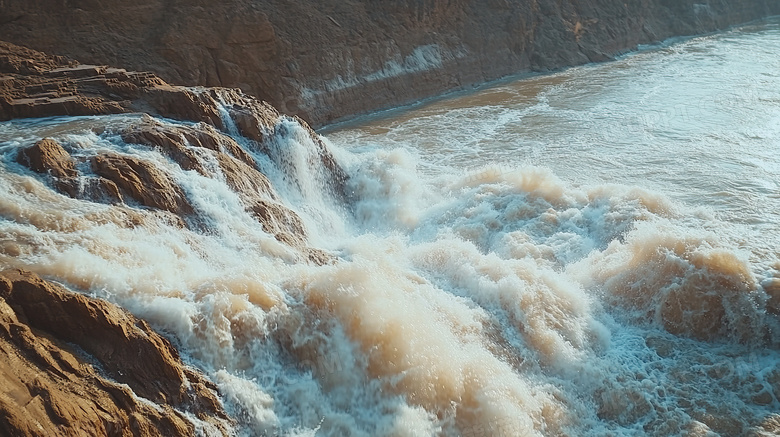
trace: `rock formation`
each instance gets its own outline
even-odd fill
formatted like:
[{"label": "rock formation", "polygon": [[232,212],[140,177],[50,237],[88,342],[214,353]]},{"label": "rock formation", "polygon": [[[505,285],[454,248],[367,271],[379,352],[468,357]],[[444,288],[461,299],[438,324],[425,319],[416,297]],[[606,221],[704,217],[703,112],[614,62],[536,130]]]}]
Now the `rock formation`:
[{"label": "rock formation", "polygon": [[[317,126],[357,114],[402,104],[525,71],[539,71],[603,60],[641,45],[675,36],[700,34],[780,13],[780,3],[770,0],[705,1],[697,0],[654,0],[638,1],[606,0],[577,1],[530,0],[510,1],[437,0],[390,2],[358,0],[327,1],[231,0],[220,2],[201,0],[142,0],[121,3],[96,0],[68,2],[68,7],[58,0],[45,0],[34,2],[0,2],[0,39],[94,63],[105,62],[158,73],[165,80],[186,85],[238,87],[289,114],[298,115]],[[51,104],[82,108],[89,105],[58,101]]]},{"label": "rock formation", "polygon": [[[230,434],[231,422],[217,398],[216,386],[181,361],[175,348],[146,324],[112,304],[80,295],[23,270],[0,271],[0,409],[0,434],[12,436],[35,435],[195,435],[196,431],[214,435]],[[331,255],[308,246],[306,227],[296,213],[284,204],[250,152],[267,153],[284,116],[266,103],[255,100],[236,89],[195,89],[169,85],[153,74],[92,65],[45,54],[0,41],[0,119],[72,115],[98,115],[138,111],[197,123],[176,125],[143,115],[138,122],[121,124],[108,134],[120,136],[125,143],[156,150],[182,169],[196,171],[202,176],[224,180],[237,194],[249,214],[256,218],[265,231],[300,254],[302,260],[321,264],[334,261]],[[32,145],[19,149],[14,160],[64,195],[88,201],[116,204],[132,223],[143,223],[148,213],[168,218],[170,223],[197,228],[207,226],[170,170],[170,163],[117,153],[97,152],[45,137]],[[335,192],[343,196],[347,176],[313,130],[303,123],[303,129]],[[243,147],[225,132],[232,129],[247,137]]]},{"label": "rock formation", "polygon": [[[267,141],[271,141],[283,116],[269,104],[250,97],[236,89],[196,89],[169,85],[151,73],[135,72],[104,66],[83,65],[75,61],[48,55],[8,43],[0,42],[0,74],[5,74],[0,91],[0,119],[65,115],[96,115],[139,111],[171,118],[200,122],[191,128],[162,124],[150,118],[119,133],[125,142],[142,145],[159,150],[185,170],[195,170],[207,177],[222,178],[239,194],[247,209],[278,240],[293,247],[311,261],[323,264],[331,258],[324,253],[307,246],[305,229],[299,217],[280,203],[278,195],[251,155],[224,132],[226,122],[232,124],[260,154],[268,152]],[[52,139],[44,139],[18,153],[17,162],[44,176],[55,189],[71,197],[113,204],[127,203],[171,214],[171,220],[183,226],[198,225],[197,213],[171,175],[154,163],[115,154],[73,157],[63,146]],[[315,153],[328,173],[328,183],[338,196],[345,197],[346,175],[322,141],[306,123],[298,119],[316,149]],[[202,154],[210,155],[219,165],[219,173],[204,166]],[[82,174],[76,168],[78,163],[88,161],[92,174]]]},{"label": "rock formation", "polygon": [[75,293],[26,271],[12,270],[0,272],[0,425],[0,434],[10,436],[50,435],[67,436],[96,435],[133,436],[192,436],[196,427],[183,413],[191,413],[213,434],[229,435],[231,423],[215,394],[215,386],[196,371],[184,365],[170,342],[153,331],[147,324],[112,304]]}]

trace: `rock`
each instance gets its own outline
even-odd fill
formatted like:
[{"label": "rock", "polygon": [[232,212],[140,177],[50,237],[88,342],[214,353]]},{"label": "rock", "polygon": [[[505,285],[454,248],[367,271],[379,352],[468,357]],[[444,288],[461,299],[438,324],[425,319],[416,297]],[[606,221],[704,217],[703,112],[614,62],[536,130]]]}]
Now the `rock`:
[{"label": "rock", "polygon": [[217,101],[214,94],[199,90],[169,85],[154,74],[146,72],[131,72],[121,69],[79,63],[75,61],[63,62],[64,58],[52,56],[0,41],[0,121],[16,118],[29,118],[65,115],[75,116],[109,114],[140,111],[177,119],[199,121],[222,127]]},{"label": "rock", "polygon": [[70,155],[59,143],[52,139],[42,139],[32,146],[21,150],[16,158],[18,162],[36,172],[49,175],[52,180],[52,186],[58,191],[71,197],[109,203],[123,203],[123,197],[115,183],[102,177],[81,177],[75,167],[75,161]]},{"label": "rock", "polygon": [[[18,270],[0,272],[0,362],[0,434],[12,436],[39,435],[120,435],[149,436],[156,435],[187,436],[195,434],[194,425],[181,413],[186,411],[211,424],[223,435],[229,434],[230,422],[214,392],[214,385],[199,374],[183,365],[176,350],[145,323],[111,304],[68,291],[29,272]],[[93,360],[100,364],[100,372],[89,362]],[[136,396],[144,397],[150,401],[141,401]]]},{"label": "rock", "polygon": [[257,167],[254,159],[235,142],[232,138],[221,133],[209,125],[201,123],[189,129],[163,125],[148,117],[143,123],[126,130],[121,133],[124,142],[147,145],[158,149],[176,162],[185,170],[195,170],[206,176],[207,172],[199,162],[193,148],[205,148],[217,152],[226,153],[252,167]]},{"label": "rock", "polygon": [[124,198],[116,184],[112,181],[102,177],[82,177],[79,187],[79,191],[76,197],[102,203],[115,204],[120,204],[124,203]]},{"label": "rock", "polygon": [[181,217],[193,213],[193,209],[182,190],[172,178],[153,164],[133,157],[109,154],[92,157],[92,165],[94,173],[111,181],[125,194],[145,206],[171,212]]},{"label": "rock", "polygon": [[77,174],[73,160],[68,153],[59,143],[52,139],[44,139],[39,141],[34,145],[28,148],[21,150],[17,158],[18,162],[28,167],[32,170],[38,173],[50,173],[53,177],[66,179],[75,177]]},{"label": "rock", "polygon": [[[327,254],[307,247],[307,234],[302,221],[295,212],[280,203],[279,198],[269,180],[258,168],[253,158],[249,155],[231,138],[218,132],[208,125],[199,124],[191,128],[176,127],[162,124],[149,119],[122,132],[122,139],[127,142],[147,145],[158,149],[170,157],[185,169],[199,171],[203,176],[224,178],[225,182],[241,199],[247,210],[262,224],[265,231],[273,235],[280,241],[303,252],[307,259],[321,264],[329,260]],[[194,151],[198,146],[210,150],[220,169],[219,174],[215,174],[200,162],[198,155]]]},{"label": "rock", "polygon": [[[11,80],[4,80],[5,98],[15,108],[20,102],[29,102],[29,114],[13,110],[7,116],[50,114],[51,102],[66,94],[73,101],[88,100],[96,104],[89,109],[95,113],[140,110],[163,116],[198,121],[194,126],[178,127],[156,121],[148,116],[136,125],[119,132],[125,142],[145,145],[157,149],[185,170],[194,170],[207,177],[222,178],[240,197],[247,211],[257,219],[268,233],[299,251],[302,257],[316,263],[330,262],[331,258],[324,252],[308,247],[305,227],[297,214],[281,203],[269,180],[261,171],[251,154],[219,129],[232,130],[233,126],[250,141],[250,148],[260,153],[269,153],[268,143],[285,131],[285,117],[271,106],[234,89],[194,89],[170,86],[151,74],[134,72],[97,65],[86,65],[73,62],[63,66],[56,58],[9,44],[0,44],[0,48],[14,55],[19,60],[28,55],[38,62],[35,76],[15,74]],[[37,172],[50,175],[51,186],[70,197],[118,205],[131,199],[143,206],[173,213],[173,223],[180,226],[199,225],[195,211],[182,190],[160,163],[117,154],[103,154],[78,158],[89,162],[95,175],[78,173],[74,160],[60,144],[48,139],[18,153],[18,161]],[[301,119],[296,119],[312,141],[308,143],[328,174],[333,192],[346,200],[345,187],[347,176],[319,136]],[[220,167],[217,173],[201,156],[203,152],[206,148]],[[39,98],[32,98],[28,93],[38,93]],[[69,114],[65,110],[57,115]]]},{"label": "rock", "polygon": [[231,108],[230,113],[231,118],[235,121],[237,127],[240,134],[245,137],[260,143],[265,139],[267,132],[260,124],[259,121],[250,110],[239,108]]},{"label": "rock", "polygon": [[72,66],[74,62],[62,57],[53,57],[40,52],[11,44],[6,42],[0,41],[0,72],[27,75],[39,75],[46,71],[62,67]]},{"label": "rock", "polygon": [[197,92],[184,87],[176,87],[165,85],[161,85],[147,88],[144,90],[142,103],[135,103],[134,107],[144,108],[148,106],[153,109],[149,112],[175,119],[205,122],[221,128],[222,123],[218,109],[218,104],[208,93]]},{"label": "rock", "polygon": [[305,248],[306,232],[302,221],[296,214],[278,203],[260,199],[247,207],[251,212],[263,226],[265,231],[274,235],[276,239],[293,247],[298,248]]},{"label": "rock", "polygon": [[51,97],[21,99],[16,99],[6,103],[0,102],[3,106],[4,119],[21,118],[34,118],[58,116],[62,115],[79,116],[122,113],[127,111],[120,103],[105,101],[101,99],[89,98],[78,96]]},{"label": "rock", "polygon": [[206,176],[206,171],[203,167],[192,149],[188,148],[184,142],[185,138],[181,130],[173,127],[166,127],[149,119],[147,123],[136,128],[132,128],[122,132],[122,140],[128,143],[142,144],[156,148],[179,164],[184,170],[195,170]]},{"label": "rock", "polygon": [[59,191],[73,197],[77,197],[79,193],[78,181],[77,179],[78,173],[75,167],[74,161],[69,154],[59,143],[52,139],[42,139],[32,146],[21,150],[17,157],[17,162],[25,166],[38,173],[47,174],[51,177],[53,186]]}]

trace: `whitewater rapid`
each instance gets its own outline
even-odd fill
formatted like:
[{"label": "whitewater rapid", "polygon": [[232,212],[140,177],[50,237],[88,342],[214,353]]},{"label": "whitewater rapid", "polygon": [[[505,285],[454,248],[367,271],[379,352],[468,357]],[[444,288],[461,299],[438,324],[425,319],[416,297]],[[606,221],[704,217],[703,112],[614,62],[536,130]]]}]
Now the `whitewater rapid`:
[{"label": "whitewater rapid", "polygon": [[[331,254],[333,263],[313,264],[262,228],[224,179],[182,169],[159,151],[124,142],[118,132],[143,118],[138,115],[20,120],[0,124],[0,267],[23,267],[86,293],[105,298],[146,319],[173,340],[187,362],[214,379],[239,435],[314,436],[746,435],[780,423],[780,309],[777,241],[780,220],[760,206],[777,204],[780,111],[778,53],[764,46],[780,39],[776,21],[758,26],[669,45],[614,62],[511,83],[327,133],[324,143],[349,176],[343,198],[328,185],[316,145],[295,119],[282,118],[258,149],[226,120],[227,129],[270,179],[283,204],[302,217],[310,245]],[[180,185],[200,219],[199,226],[183,227],[163,215],[140,207],[93,203],[57,194],[38,176],[16,162],[18,151],[45,137],[56,138],[80,161],[108,152],[152,162]],[[693,119],[634,125],[626,121],[652,115],[663,102],[649,98],[671,82],[648,66],[683,74],[689,65],[698,65],[703,79],[710,63],[736,70],[748,58],[766,82],[752,91],[760,97],[725,102],[733,110],[705,129]],[[744,156],[765,172],[744,179]],[[767,49],[766,71],[755,52],[735,45]],[[700,128],[709,142],[692,142]],[[696,172],[715,160],[723,165]],[[191,124],[159,119],[168,126]],[[734,136],[749,135],[736,146]],[[674,101],[680,93],[664,91]]]}]

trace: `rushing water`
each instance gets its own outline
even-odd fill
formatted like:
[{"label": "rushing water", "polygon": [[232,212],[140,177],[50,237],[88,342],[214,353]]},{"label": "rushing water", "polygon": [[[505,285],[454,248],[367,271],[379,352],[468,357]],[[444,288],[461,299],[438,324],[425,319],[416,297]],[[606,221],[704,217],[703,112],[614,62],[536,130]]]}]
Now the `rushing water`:
[{"label": "rushing water", "polygon": [[[650,49],[617,61],[519,80],[330,131],[326,141],[349,176],[350,203],[342,205],[314,175],[311,140],[293,120],[282,121],[263,153],[235,136],[254,156],[288,205],[302,216],[313,244],[340,258],[325,267],[301,263],[252,219],[224,182],[181,170],[157,152],[123,143],[113,131],[139,119],[136,115],[0,123],[0,266],[24,267],[120,304],[172,335],[189,362],[203,369],[218,385],[225,405],[238,418],[240,435],[468,436],[583,435],[762,435],[780,430],[780,277],[780,216],[780,36],[778,20]],[[82,158],[107,150],[151,160],[174,176],[199,214],[210,224],[207,231],[182,229],[149,213],[145,226],[131,225],[118,208],[58,196],[14,161],[17,149],[47,135],[57,138]]]}]

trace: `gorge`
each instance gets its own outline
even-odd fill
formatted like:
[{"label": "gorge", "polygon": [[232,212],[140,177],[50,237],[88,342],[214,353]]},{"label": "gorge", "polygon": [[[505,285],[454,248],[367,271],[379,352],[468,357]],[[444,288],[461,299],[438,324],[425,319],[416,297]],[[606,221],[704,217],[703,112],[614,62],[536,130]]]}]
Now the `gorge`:
[{"label": "gorge", "polygon": [[[780,12],[777,2],[553,1],[225,2],[143,0],[131,3],[41,0],[27,3],[0,1],[0,47],[0,419],[0,432],[9,435],[466,435],[776,435],[780,430],[780,264],[773,211],[780,174],[771,157],[780,136],[778,22],[772,19],[626,56],[623,52],[670,37],[709,32]],[[612,59],[609,63],[580,67],[503,84],[327,129],[325,137],[310,128],[527,71],[542,71]]]}]

